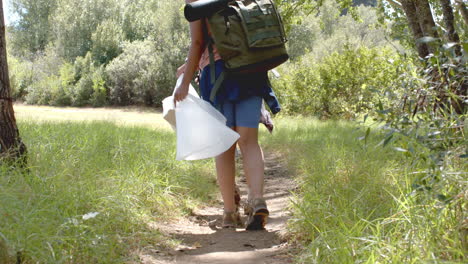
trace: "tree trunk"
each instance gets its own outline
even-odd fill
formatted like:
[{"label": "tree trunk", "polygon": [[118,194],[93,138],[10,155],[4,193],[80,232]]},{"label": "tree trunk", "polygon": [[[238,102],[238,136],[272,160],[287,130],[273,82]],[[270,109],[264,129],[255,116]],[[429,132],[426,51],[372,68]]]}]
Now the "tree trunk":
[{"label": "tree trunk", "polygon": [[[443,13],[443,19],[447,30],[446,37],[449,42],[452,42],[459,43],[460,39],[459,36],[456,31],[455,28],[454,16],[450,0],[439,0],[441,4]],[[461,49],[460,45],[456,45],[455,48],[455,53],[457,56],[461,56]]]},{"label": "tree trunk", "polygon": [[15,160],[24,156],[26,152],[26,146],[22,143],[15,120],[10,89],[10,83],[8,71],[6,48],[5,32],[5,28],[3,10],[3,0],[0,0],[0,160]]},{"label": "tree trunk", "polygon": [[463,1],[464,0],[455,0],[456,3],[460,13],[464,20],[465,24],[467,24],[468,26],[468,10],[466,6]]},{"label": "tree trunk", "polygon": [[424,35],[423,31],[419,22],[418,15],[415,4],[412,0],[402,0],[401,3],[404,12],[407,18],[408,22],[409,25],[412,31],[414,40],[415,40],[418,53],[420,57],[425,58],[429,53],[429,49],[427,44],[419,42],[418,39],[419,39],[425,36]]},{"label": "tree trunk", "polygon": [[[417,14],[418,14],[419,22],[421,28],[423,32],[424,36],[438,38],[437,28],[435,23],[433,17],[430,5],[428,0],[412,0],[416,8]],[[434,54],[434,48],[430,45],[428,45],[429,51]]]}]

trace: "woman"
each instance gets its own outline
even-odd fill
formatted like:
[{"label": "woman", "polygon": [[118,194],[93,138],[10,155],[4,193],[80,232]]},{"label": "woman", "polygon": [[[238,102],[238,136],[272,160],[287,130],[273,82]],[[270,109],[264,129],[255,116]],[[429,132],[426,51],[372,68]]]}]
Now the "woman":
[{"label": "woman", "polygon": [[[237,143],[243,156],[243,167],[249,190],[247,205],[244,209],[248,217],[246,224],[246,230],[257,230],[264,229],[269,213],[263,196],[264,182],[264,163],[263,154],[258,142],[258,127],[260,119],[262,102],[264,97],[271,99],[272,92],[268,80],[267,72],[240,76],[233,78],[226,77],[220,90],[212,104],[227,118],[227,125],[240,134],[240,138]],[[200,85],[201,95],[204,100],[209,101],[210,94],[213,87],[210,75],[210,64],[209,53],[206,47],[206,40],[204,36],[204,26],[210,36],[208,23],[200,20],[190,23],[191,42],[187,62],[178,69],[178,75],[184,73],[183,82],[176,89],[173,99],[177,102],[184,100],[187,95],[190,82],[196,71],[201,70]],[[236,203],[235,176],[235,155],[236,143],[230,149],[216,158],[216,164],[217,178],[224,204],[223,228],[233,228],[242,226],[239,213],[238,203]],[[224,64],[214,45],[214,55],[216,76],[219,76],[224,69]],[[275,102],[277,109],[279,105]]]}]

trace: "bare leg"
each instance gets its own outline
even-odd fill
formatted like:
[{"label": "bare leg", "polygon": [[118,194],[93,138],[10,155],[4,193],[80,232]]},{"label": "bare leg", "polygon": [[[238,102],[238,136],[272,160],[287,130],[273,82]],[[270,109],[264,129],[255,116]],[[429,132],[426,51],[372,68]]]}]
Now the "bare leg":
[{"label": "bare leg", "polygon": [[243,166],[249,188],[249,199],[263,198],[264,180],[264,160],[262,151],[258,143],[258,128],[236,127],[236,131],[240,134],[240,138],[238,142],[243,158]]},{"label": "bare leg", "polygon": [[235,153],[236,143],[232,147],[222,154],[216,157],[216,163],[217,177],[224,204],[224,208],[225,212],[235,212],[236,208],[234,198],[235,174]]}]

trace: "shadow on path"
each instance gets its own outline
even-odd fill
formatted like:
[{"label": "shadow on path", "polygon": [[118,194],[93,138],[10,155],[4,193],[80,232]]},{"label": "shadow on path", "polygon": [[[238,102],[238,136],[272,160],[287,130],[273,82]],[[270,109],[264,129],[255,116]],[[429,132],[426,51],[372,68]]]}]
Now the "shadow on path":
[{"label": "shadow on path", "polygon": [[[270,264],[291,263],[291,258],[288,254],[288,246],[284,236],[287,221],[290,216],[288,208],[289,200],[291,196],[290,191],[295,189],[294,182],[284,167],[281,155],[271,154],[265,157],[265,195],[270,213],[266,230],[260,231],[247,231],[243,229],[221,229],[222,204],[220,200],[218,207],[206,207],[194,211],[192,216],[185,219],[181,219],[176,223],[170,223],[164,226],[157,226],[161,231],[181,241],[181,245],[177,248],[170,252],[141,252],[140,257],[141,263],[150,264],[158,263],[163,264],[167,263],[194,264],[239,264],[259,264],[266,263]],[[244,201],[247,196],[247,189],[245,180],[241,172],[237,181]]]}]

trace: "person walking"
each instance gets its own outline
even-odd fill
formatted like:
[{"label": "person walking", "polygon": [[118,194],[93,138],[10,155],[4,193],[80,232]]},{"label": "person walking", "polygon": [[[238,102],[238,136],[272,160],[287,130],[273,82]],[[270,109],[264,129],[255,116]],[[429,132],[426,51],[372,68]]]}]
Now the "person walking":
[{"label": "person walking", "polygon": [[[196,72],[201,71],[199,80],[201,97],[212,104],[216,108],[226,117],[228,126],[240,134],[239,140],[229,149],[215,158],[217,178],[224,205],[223,228],[233,228],[245,226],[246,230],[261,230],[265,228],[269,212],[264,197],[264,159],[262,150],[258,142],[258,130],[261,113],[262,102],[265,98],[269,98],[268,106],[276,107],[274,112],[278,112],[280,108],[269,82],[267,72],[256,73],[231,76],[227,75],[224,79],[222,84],[213,101],[210,101],[210,95],[214,85],[212,80],[211,67],[215,67],[215,77],[218,78],[224,70],[224,63],[215,46],[212,47],[211,60],[215,62],[210,64],[210,53],[207,47],[208,38],[211,34],[209,26],[205,19],[190,22],[190,30],[191,42],[186,63],[178,69],[177,76],[184,74],[182,82],[175,90],[174,99],[176,103],[185,99],[188,93],[189,86]],[[244,225],[241,221],[239,212],[240,198],[235,182],[235,157],[236,143],[239,147],[243,158],[243,169],[248,183],[248,199],[244,208],[247,219]],[[186,0],[187,4],[198,0]]]}]

